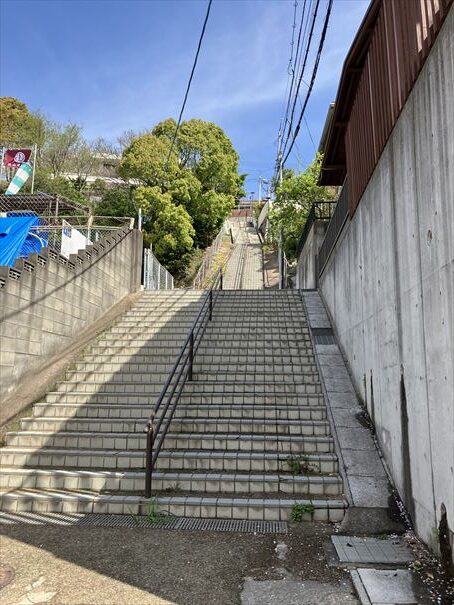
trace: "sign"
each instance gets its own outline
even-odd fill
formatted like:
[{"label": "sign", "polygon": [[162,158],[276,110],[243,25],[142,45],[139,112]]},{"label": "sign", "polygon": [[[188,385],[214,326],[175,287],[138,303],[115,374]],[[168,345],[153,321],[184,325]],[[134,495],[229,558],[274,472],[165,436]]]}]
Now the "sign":
[{"label": "sign", "polygon": [[24,163],[29,161],[32,153],[32,149],[5,149],[3,157],[3,164],[5,167],[18,168]]},{"label": "sign", "polygon": [[20,166],[15,175],[9,185],[4,195],[12,195],[17,194],[32,173],[33,169],[29,163],[25,163]]}]

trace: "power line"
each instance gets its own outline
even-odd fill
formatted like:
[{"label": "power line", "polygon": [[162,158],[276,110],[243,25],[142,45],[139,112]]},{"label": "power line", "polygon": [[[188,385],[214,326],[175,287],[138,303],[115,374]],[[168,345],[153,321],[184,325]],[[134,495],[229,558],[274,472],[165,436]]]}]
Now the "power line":
[{"label": "power line", "polygon": [[188,82],[183,102],[179,116],[176,129],[174,134],[169,152],[166,162],[167,167],[176,139],[187,100],[193,77],[198,60],[198,58],[205,32],[206,27],[208,20],[212,3],[212,0],[209,0],[206,13],[201,32],[198,43],[195,57]]},{"label": "power line", "polygon": [[297,85],[296,90],[295,96],[290,117],[289,126],[287,136],[285,143],[283,147],[283,154],[285,152],[292,129],[295,109],[301,84],[305,70],[309,53],[314,30],[319,6],[320,0],[317,0],[313,14],[311,26],[305,51],[304,59]]},{"label": "power line", "polygon": [[[288,115],[290,107],[293,92],[293,88],[295,80],[295,74],[297,70],[298,61],[298,57],[300,50],[301,40],[301,36],[304,20],[306,8],[306,0],[305,0],[301,17],[299,30],[298,35],[296,52],[295,53],[295,67],[292,66],[294,37],[294,28],[293,31],[292,40],[291,44],[292,48],[292,53],[290,59],[288,71],[290,77],[290,71],[292,73],[290,88],[288,95],[288,99],[286,104],[286,108],[284,113],[283,124],[284,131],[288,120]],[[296,2],[295,4],[295,13],[294,24],[293,29],[296,25],[295,23],[296,13]],[[303,39],[304,40],[305,33],[304,32]]]},{"label": "power line", "polygon": [[312,91],[316,76],[323,48],[327,30],[331,11],[333,2],[333,0],[329,0],[328,3],[325,19],[315,62],[310,83],[300,115],[297,125],[294,131],[290,147],[281,164],[284,165],[292,149],[299,132],[304,113]]}]

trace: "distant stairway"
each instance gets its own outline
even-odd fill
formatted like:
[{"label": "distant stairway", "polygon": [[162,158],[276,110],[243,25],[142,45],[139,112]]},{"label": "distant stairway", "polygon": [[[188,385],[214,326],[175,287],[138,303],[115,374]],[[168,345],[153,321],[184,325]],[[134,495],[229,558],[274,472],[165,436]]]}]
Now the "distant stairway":
[{"label": "distant stairway", "polygon": [[320,383],[302,303],[296,291],[233,290],[220,292],[195,359],[193,382],[186,383],[153,473],[152,502],[144,501],[145,422],[194,319],[205,292],[176,290],[159,293],[146,293],[122,319],[95,342],[62,383],[40,403],[35,404],[32,418],[23,419],[21,431],[7,435],[7,446],[0,451],[2,470],[1,510],[55,512],[102,512],[130,514],[164,511],[181,516],[276,520],[295,518],[336,521],[342,519],[346,505]]}]

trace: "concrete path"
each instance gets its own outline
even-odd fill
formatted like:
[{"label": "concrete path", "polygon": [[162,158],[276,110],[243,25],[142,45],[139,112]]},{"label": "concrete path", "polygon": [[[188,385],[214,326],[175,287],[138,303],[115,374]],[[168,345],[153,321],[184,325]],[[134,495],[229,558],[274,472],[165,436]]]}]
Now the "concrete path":
[{"label": "concrete path", "polygon": [[179,531],[156,529],[91,527],[87,528],[20,525],[2,528],[0,575],[12,579],[1,591],[1,605],[121,605],[285,605],[309,603],[313,605],[358,605],[349,575],[342,566],[329,566],[324,549],[335,526],[323,523],[303,523],[291,528],[288,534],[259,535],[221,532]]},{"label": "concrete path", "polygon": [[236,217],[230,219],[233,229],[235,239],[234,248],[226,267],[224,277],[224,289],[263,289],[264,285],[263,278],[263,262],[262,247],[258,236],[255,229],[247,223],[247,219],[243,217]]},{"label": "concrete path", "polygon": [[[393,528],[386,523],[387,527],[383,527],[380,521],[378,528],[371,525],[371,517],[382,520],[387,520],[390,495],[390,488],[387,475],[371,431],[366,421],[347,368],[333,334],[331,324],[322,300],[318,292],[305,290],[303,296],[312,333],[316,338],[317,330],[326,336],[315,347],[332,422],[332,430],[337,443],[337,452],[342,466],[346,496],[350,503],[349,516],[358,519],[364,512],[368,532],[382,532]],[[328,344],[327,335],[331,335],[332,342]]]}]

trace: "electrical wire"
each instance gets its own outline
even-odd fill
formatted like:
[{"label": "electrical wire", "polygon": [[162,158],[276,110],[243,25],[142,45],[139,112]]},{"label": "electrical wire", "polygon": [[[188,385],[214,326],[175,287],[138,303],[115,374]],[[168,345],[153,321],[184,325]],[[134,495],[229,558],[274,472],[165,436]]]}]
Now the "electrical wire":
[{"label": "electrical wire", "polygon": [[187,100],[193,77],[196,67],[200,50],[204,36],[206,27],[208,20],[212,3],[212,0],[209,0],[205,17],[202,28],[197,47],[196,53],[187,86],[177,124],[169,152],[166,162],[166,167],[167,167],[176,139]]},{"label": "electrical wire", "polygon": [[307,62],[316,21],[320,0],[317,0],[314,11],[310,30],[308,40],[306,46],[303,64],[300,73],[296,90],[295,96],[290,117],[287,138],[283,148],[283,152],[284,154],[289,139],[293,124],[294,114],[300,88]]},{"label": "electrical wire", "polygon": [[[284,165],[294,145],[300,129],[301,124],[309,99],[311,95],[317,72],[323,48],[325,40],[330,16],[332,8],[333,0],[329,0],[326,13],[322,32],[315,62],[309,86],[298,121],[297,125],[293,132],[292,141],[288,150],[282,162],[282,166]],[[285,147],[284,152],[285,154]]]}]

